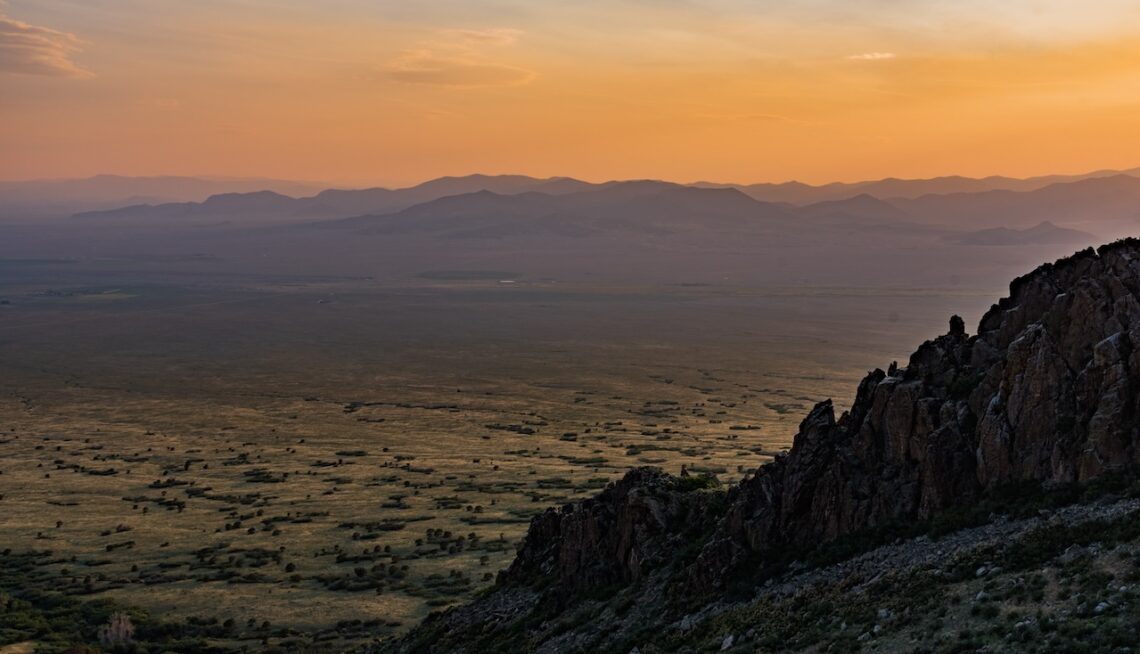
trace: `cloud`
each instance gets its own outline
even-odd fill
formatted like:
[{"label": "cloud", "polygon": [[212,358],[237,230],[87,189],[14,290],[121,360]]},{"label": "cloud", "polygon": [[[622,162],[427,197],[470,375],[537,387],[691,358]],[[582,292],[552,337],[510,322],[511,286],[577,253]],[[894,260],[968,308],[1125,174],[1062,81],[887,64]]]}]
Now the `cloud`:
[{"label": "cloud", "polygon": [[28,24],[0,14],[0,73],[73,78],[92,78],[93,73],[75,64],[71,58],[80,48],[80,40],[73,34]]},{"label": "cloud", "polygon": [[430,54],[409,59],[392,67],[388,73],[390,78],[401,82],[459,87],[511,86],[525,84],[533,80],[537,75],[532,71],[507,65],[488,63],[478,63],[459,60],[435,57]]},{"label": "cloud", "polygon": [[846,57],[847,60],[866,61],[878,61],[894,59],[897,55],[891,52],[868,52],[859,54],[851,55]]},{"label": "cloud", "polygon": [[514,44],[522,33],[520,30],[504,28],[494,28],[496,29],[478,30],[452,29],[443,31],[442,34],[453,47],[465,44],[472,47],[484,45],[505,46]]},{"label": "cloud", "polygon": [[523,32],[511,29],[465,30],[451,29],[441,31],[436,39],[422,43],[422,47],[406,51],[388,66],[388,77],[399,82],[463,88],[513,86],[529,83],[537,77],[537,73],[524,68],[492,60],[487,55],[488,49],[512,46]]}]

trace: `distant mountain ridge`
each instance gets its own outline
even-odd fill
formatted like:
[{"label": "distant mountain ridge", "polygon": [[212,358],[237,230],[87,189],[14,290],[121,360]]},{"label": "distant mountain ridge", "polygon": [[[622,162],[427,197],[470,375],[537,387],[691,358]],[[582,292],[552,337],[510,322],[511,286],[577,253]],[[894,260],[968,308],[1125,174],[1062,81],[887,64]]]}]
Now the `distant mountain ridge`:
[{"label": "distant mountain ridge", "polygon": [[[396,212],[420,204],[446,197],[485,191],[506,195],[514,195],[527,192],[540,192],[552,195],[577,192],[600,186],[567,178],[540,179],[516,175],[491,176],[473,175],[465,177],[444,177],[403,189],[370,188],[366,189],[326,189],[312,195],[289,197],[279,194],[267,195],[262,192],[227,194],[221,198],[213,196],[197,203],[144,204],[113,209],[82,212],[75,214],[78,219],[117,220],[127,218],[139,218],[150,214],[156,217],[261,218],[283,217],[340,218],[363,214]],[[249,195],[248,201],[241,199],[239,195]]]},{"label": "distant mountain ridge", "polygon": [[964,245],[1013,246],[1039,244],[1066,244],[1075,245],[1091,243],[1096,237],[1086,232],[1058,227],[1051,222],[1045,221],[1033,227],[1021,230],[998,227],[960,234],[947,235],[945,240]]},{"label": "distant mountain ridge", "polygon": [[[278,193],[228,193],[196,203],[143,204],[113,209],[81,212],[75,217],[85,220],[159,220],[186,219],[212,221],[241,220],[298,222],[393,214],[447,197],[463,196],[484,191],[506,196],[537,193],[547,198],[548,206],[533,208],[540,213],[558,213],[571,197],[586,202],[615,204],[627,197],[640,197],[643,206],[645,194],[669,191],[676,195],[659,209],[673,214],[685,207],[695,218],[710,212],[723,214],[729,202],[738,210],[747,211],[746,198],[768,205],[770,212],[779,204],[787,211],[825,223],[858,222],[880,225],[902,222],[944,226],[965,231],[990,228],[1026,228],[1047,220],[1060,225],[1078,225],[1091,219],[1127,221],[1140,216],[1140,178],[1126,174],[1093,173],[1087,176],[1034,178],[1030,180],[943,178],[932,180],[885,180],[856,184],[810,187],[813,195],[831,198],[805,203],[810,194],[799,194],[794,202],[787,202],[782,194],[757,191],[773,185],[738,186],[701,184],[689,185],[653,180],[637,180],[594,183],[563,177],[541,179],[519,175],[446,177],[403,189],[327,189],[309,196],[293,197]],[[702,193],[697,191],[733,191],[737,195]],[[1001,183],[1021,190],[990,188]],[[984,190],[940,192],[967,187]]]},{"label": "distant mountain ridge", "polygon": [[302,202],[318,206],[323,205],[358,214],[373,213],[383,211],[397,211],[411,206],[443,197],[483,191],[507,195],[529,192],[538,192],[553,195],[576,192],[592,188],[593,184],[563,177],[541,179],[518,175],[472,175],[464,177],[442,177],[411,187],[400,189],[373,188],[367,189],[327,189],[310,198],[301,198]]},{"label": "distant mountain ridge", "polygon": [[942,195],[956,193],[976,193],[999,190],[1018,191],[1032,191],[1054,184],[1121,175],[1140,176],[1140,167],[1123,171],[1103,170],[1077,175],[1053,175],[1032,177],[1023,179],[1000,176],[991,176],[983,178],[972,178],[961,176],[948,176],[925,179],[908,179],[890,178],[860,182],[811,185],[793,181],[784,183],[728,184],[699,183],[694,185],[716,187],[733,186],[758,199],[802,205],[831,200],[846,199],[862,193],[884,199],[901,198],[912,199],[927,195]]},{"label": "distant mountain ridge", "polygon": [[1031,191],[992,190],[979,193],[958,193],[938,195],[926,195],[912,199],[894,198],[891,203],[929,223],[952,224],[967,217],[976,223],[986,226],[1031,226],[1043,221],[1073,225],[1080,225],[1110,221],[1125,221],[1135,226],[1140,218],[1140,179],[1130,175],[1119,174],[1057,183]]},{"label": "distant mountain ridge", "polygon": [[373,234],[430,233],[460,237],[500,238],[525,234],[547,233],[570,237],[595,235],[611,231],[658,234],[699,229],[745,229],[777,221],[790,221],[795,214],[784,206],[757,201],[734,189],[704,189],[659,182],[620,182],[593,187],[585,191],[555,195],[533,191],[510,195],[485,190],[440,198],[388,214],[367,215],[315,223],[310,226],[325,229],[351,229]]},{"label": "distant mountain ridge", "polygon": [[321,184],[263,178],[227,178],[172,176],[133,177],[114,175],[98,175],[89,178],[18,181],[0,181],[0,216],[16,216],[67,215],[83,211],[121,208],[133,205],[204,201],[213,195],[231,193],[247,193],[268,190],[291,196],[308,195],[320,190]]},{"label": "distant mountain ridge", "polygon": [[[166,176],[138,177],[99,175],[83,179],[0,181],[0,216],[68,214],[150,205],[203,201],[212,195],[268,190],[308,202],[305,210],[316,214],[333,212],[362,214],[398,210],[440,197],[484,190],[507,194],[535,191],[557,196],[629,181],[589,182],[569,177],[538,178],[522,175],[477,175],[442,177],[406,188],[328,188],[315,183],[273,179]],[[799,182],[736,184],[701,182],[679,185],[703,188],[734,188],[758,200],[802,206],[866,195],[885,200],[913,200],[923,196],[994,191],[1033,191],[1055,184],[1123,175],[1140,176],[1140,168],[1121,171],[1104,170],[1078,175],[1052,175],[1020,179],[998,176],[979,178],[950,176],[927,179],[888,179],[814,185]]]}]

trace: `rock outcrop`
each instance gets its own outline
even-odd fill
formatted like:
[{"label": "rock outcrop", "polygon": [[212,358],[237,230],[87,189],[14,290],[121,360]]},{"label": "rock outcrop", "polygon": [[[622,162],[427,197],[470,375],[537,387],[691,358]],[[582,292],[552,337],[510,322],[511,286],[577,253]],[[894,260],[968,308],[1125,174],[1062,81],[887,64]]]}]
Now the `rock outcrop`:
[{"label": "rock outcrop", "polygon": [[[791,450],[726,493],[685,492],[672,477],[638,469],[595,499],[537,516],[515,563],[502,575],[491,597],[542,578],[544,593],[562,607],[597,588],[635,584],[652,588],[660,621],[677,595],[713,598],[735,579],[747,578],[774,558],[884,525],[917,522],[991,495],[1004,486],[1021,483],[1057,485],[1094,480],[1113,473],[1132,473],[1140,462],[1140,241],[1129,239],[1078,253],[1012,281],[1009,294],[984,315],[975,336],[968,336],[961,318],[952,317],[948,333],[920,346],[904,368],[872,371],[860,384],[852,408],[837,418],[831,402],[818,403],[803,421]],[[478,605],[455,610],[446,620],[453,635],[478,622]],[[541,649],[541,638],[532,636],[521,649]],[[516,625],[525,620],[525,612],[513,616]]]},{"label": "rock outcrop", "polygon": [[1140,243],[1130,240],[1080,252],[1011,282],[1010,294],[984,314],[976,336],[967,337],[961,318],[952,317],[949,333],[921,345],[903,369],[873,371],[861,382],[852,408],[836,420],[830,401],[817,405],[802,423],[790,454],[764,467],[732,493],[728,514],[690,574],[695,587],[703,591],[718,588],[739,563],[779,547],[808,547],[853,532],[886,524],[919,520],[1009,484],[1028,481],[1050,484],[1087,481],[1109,472],[1130,470],[1140,464],[1140,354],[1133,345],[1140,342]]},{"label": "rock outcrop", "polygon": [[719,513],[719,496],[692,491],[703,479],[688,480],[670,476],[651,468],[637,468],[594,498],[557,509],[549,509],[533,519],[527,538],[510,568],[501,575],[501,583],[527,582],[537,575],[550,579],[558,579],[563,593],[558,597],[569,598],[581,591],[616,584],[628,584],[640,581],[646,572],[672,560],[678,551],[706,530],[713,528]]}]

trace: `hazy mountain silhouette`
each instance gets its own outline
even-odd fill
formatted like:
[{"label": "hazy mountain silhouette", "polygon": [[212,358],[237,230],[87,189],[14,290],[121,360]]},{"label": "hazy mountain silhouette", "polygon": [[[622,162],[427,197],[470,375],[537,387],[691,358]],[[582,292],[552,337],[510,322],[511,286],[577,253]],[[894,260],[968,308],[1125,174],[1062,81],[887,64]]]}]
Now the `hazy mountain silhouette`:
[{"label": "hazy mountain silhouette", "polygon": [[790,221],[793,215],[786,207],[757,201],[734,189],[702,189],[655,181],[638,181],[607,184],[585,191],[560,195],[532,192],[508,195],[486,191],[444,197],[389,214],[361,216],[316,224],[319,228],[349,229],[376,234],[434,233],[445,236],[499,238],[546,233],[567,236],[587,236],[611,232],[625,232],[645,235],[709,229],[749,230],[777,221]]},{"label": "hazy mountain silhouette", "polygon": [[412,187],[396,190],[381,188],[354,190],[331,189],[323,191],[310,198],[303,198],[300,202],[315,214],[336,213],[347,215],[396,211],[443,197],[485,191],[509,195],[534,191],[554,195],[582,191],[595,186],[588,183],[565,177],[542,179],[518,175],[471,175],[463,177],[445,177],[429,181]]},{"label": "hazy mountain silhouette", "polygon": [[226,178],[169,176],[133,177],[110,175],[99,175],[83,179],[15,181],[0,181],[0,215],[9,217],[57,215],[63,216],[82,211],[117,208],[130,205],[204,201],[212,195],[228,193],[246,193],[267,190],[294,196],[309,195],[319,190],[320,186],[310,183],[260,178]]},{"label": "hazy mountain silhouette", "polygon": [[840,200],[830,200],[803,206],[798,212],[805,216],[831,221],[851,221],[880,223],[885,222],[907,222],[912,220],[912,215],[887,201],[862,193],[851,198]]},{"label": "hazy mountain silhouette", "polygon": [[912,199],[927,195],[942,195],[956,193],[978,193],[997,190],[1022,191],[1032,191],[1054,184],[1121,175],[1140,175],[1140,168],[1124,171],[1103,170],[1077,175],[1049,175],[1022,179],[999,176],[980,178],[971,178],[960,176],[947,176],[928,179],[901,179],[895,178],[849,183],[833,183],[815,186],[799,182],[744,184],[739,185],[727,184],[700,183],[695,186],[737,188],[754,198],[766,201],[805,205],[824,201],[846,199],[862,194],[866,194],[883,199],[902,198]]},{"label": "hazy mountain silhouette", "polygon": [[150,204],[135,205],[117,209],[85,212],[75,215],[81,220],[137,221],[146,224],[168,224],[181,222],[208,223],[233,220],[247,221],[285,218],[293,215],[301,209],[296,199],[271,191],[257,191],[248,193],[229,193],[213,195],[202,202],[183,202],[154,205]]},{"label": "hazy mountain silhouette", "polygon": [[1021,230],[1011,229],[1003,227],[986,229],[960,234],[946,235],[945,240],[964,245],[1009,246],[1044,244],[1063,244],[1077,246],[1095,242],[1097,237],[1086,232],[1059,227],[1050,222],[1046,221],[1033,227]]},{"label": "hazy mountain silhouette", "polygon": [[[364,216],[388,216],[445,198],[486,192],[506,197],[527,196],[514,201],[496,200],[493,210],[545,218],[542,229],[582,235],[624,226],[635,229],[686,229],[698,224],[728,228],[760,211],[770,218],[796,216],[802,224],[839,229],[891,226],[913,230],[973,231],[1002,227],[1021,230],[1047,221],[1110,236],[1126,233],[1140,214],[1140,177],[1097,172],[1076,180],[1061,175],[1028,179],[947,177],[934,180],[894,180],[810,187],[800,184],[738,187],[706,184],[688,185],[652,180],[618,181],[596,184],[564,177],[542,179],[518,175],[446,177],[403,189],[325,190],[310,196],[294,198],[275,193],[230,193],[198,203],[149,204],[78,213],[77,219],[145,223],[149,221],[188,221],[199,224],[225,222],[262,223],[271,222],[296,223]],[[488,211],[486,198],[475,197],[434,205],[403,216],[424,216],[446,210],[474,215]],[[391,218],[376,222],[375,230],[425,231],[454,229],[428,223],[413,227]],[[756,189],[776,186],[804,192],[789,201],[758,200]],[[504,216],[482,215],[482,224],[463,224],[464,229],[489,229],[493,235],[508,227]],[[909,197],[905,194],[957,188],[980,188],[986,190],[930,193]],[[799,203],[812,194],[847,196],[803,204]],[[514,225],[530,234],[540,225],[521,222],[516,216]],[[1016,186],[1033,190],[987,189],[994,185]],[[476,203],[469,207],[451,207],[469,201]],[[554,222],[577,221],[573,226]],[[1066,179],[1035,188],[1037,184]]]},{"label": "hazy mountain silhouette", "polygon": [[533,191],[555,195],[595,188],[592,184],[564,177],[543,179],[517,175],[490,176],[472,175],[465,177],[444,177],[404,189],[375,188],[354,190],[348,189],[326,189],[314,195],[294,198],[255,192],[240,194],[250,196],[245,200],[228,193],[224,199],[211,197],[201,203],[142,204],[118,209],[79,212],[76,217],[82,219],[121,220],[145,220],[149,215],[157,220],[178,218],[211,221],[232,219],[238,217],[263,219],[276,216],[287,221],[300,218],[341,217],[373,213],[389,213],[444,197],[484,191],[513,195]]},{"label": "hazy mountain silhouette", "polygon": [[969,228],[992,227],[1029,227],[1045,221],[1095,229],[1097,224],[1111,228],[1135,228],[1140,215],[1140,179],[1125,174],[1054,184],[1032,191],[990,191],[982,193],[958,193],[943,195],[930,195],[912,199],[895,198],[890,201],[923,223],[953,225]]}]

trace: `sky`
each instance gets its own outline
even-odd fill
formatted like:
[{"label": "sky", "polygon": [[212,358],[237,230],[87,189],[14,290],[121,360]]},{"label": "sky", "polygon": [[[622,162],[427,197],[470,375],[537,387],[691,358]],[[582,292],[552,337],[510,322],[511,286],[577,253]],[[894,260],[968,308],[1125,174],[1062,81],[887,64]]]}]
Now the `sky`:
[{"label": "sky", "polygon": [[745,182],[798,180],[813,183],[954,174],[1026,176],[1140,166],[1140,0],[705,0],[0,0],[0,179],[83,177],[101,173],[254,176],[359,184],[406,184],[442,175],[518,173],[599,180],[636,178]]}]

